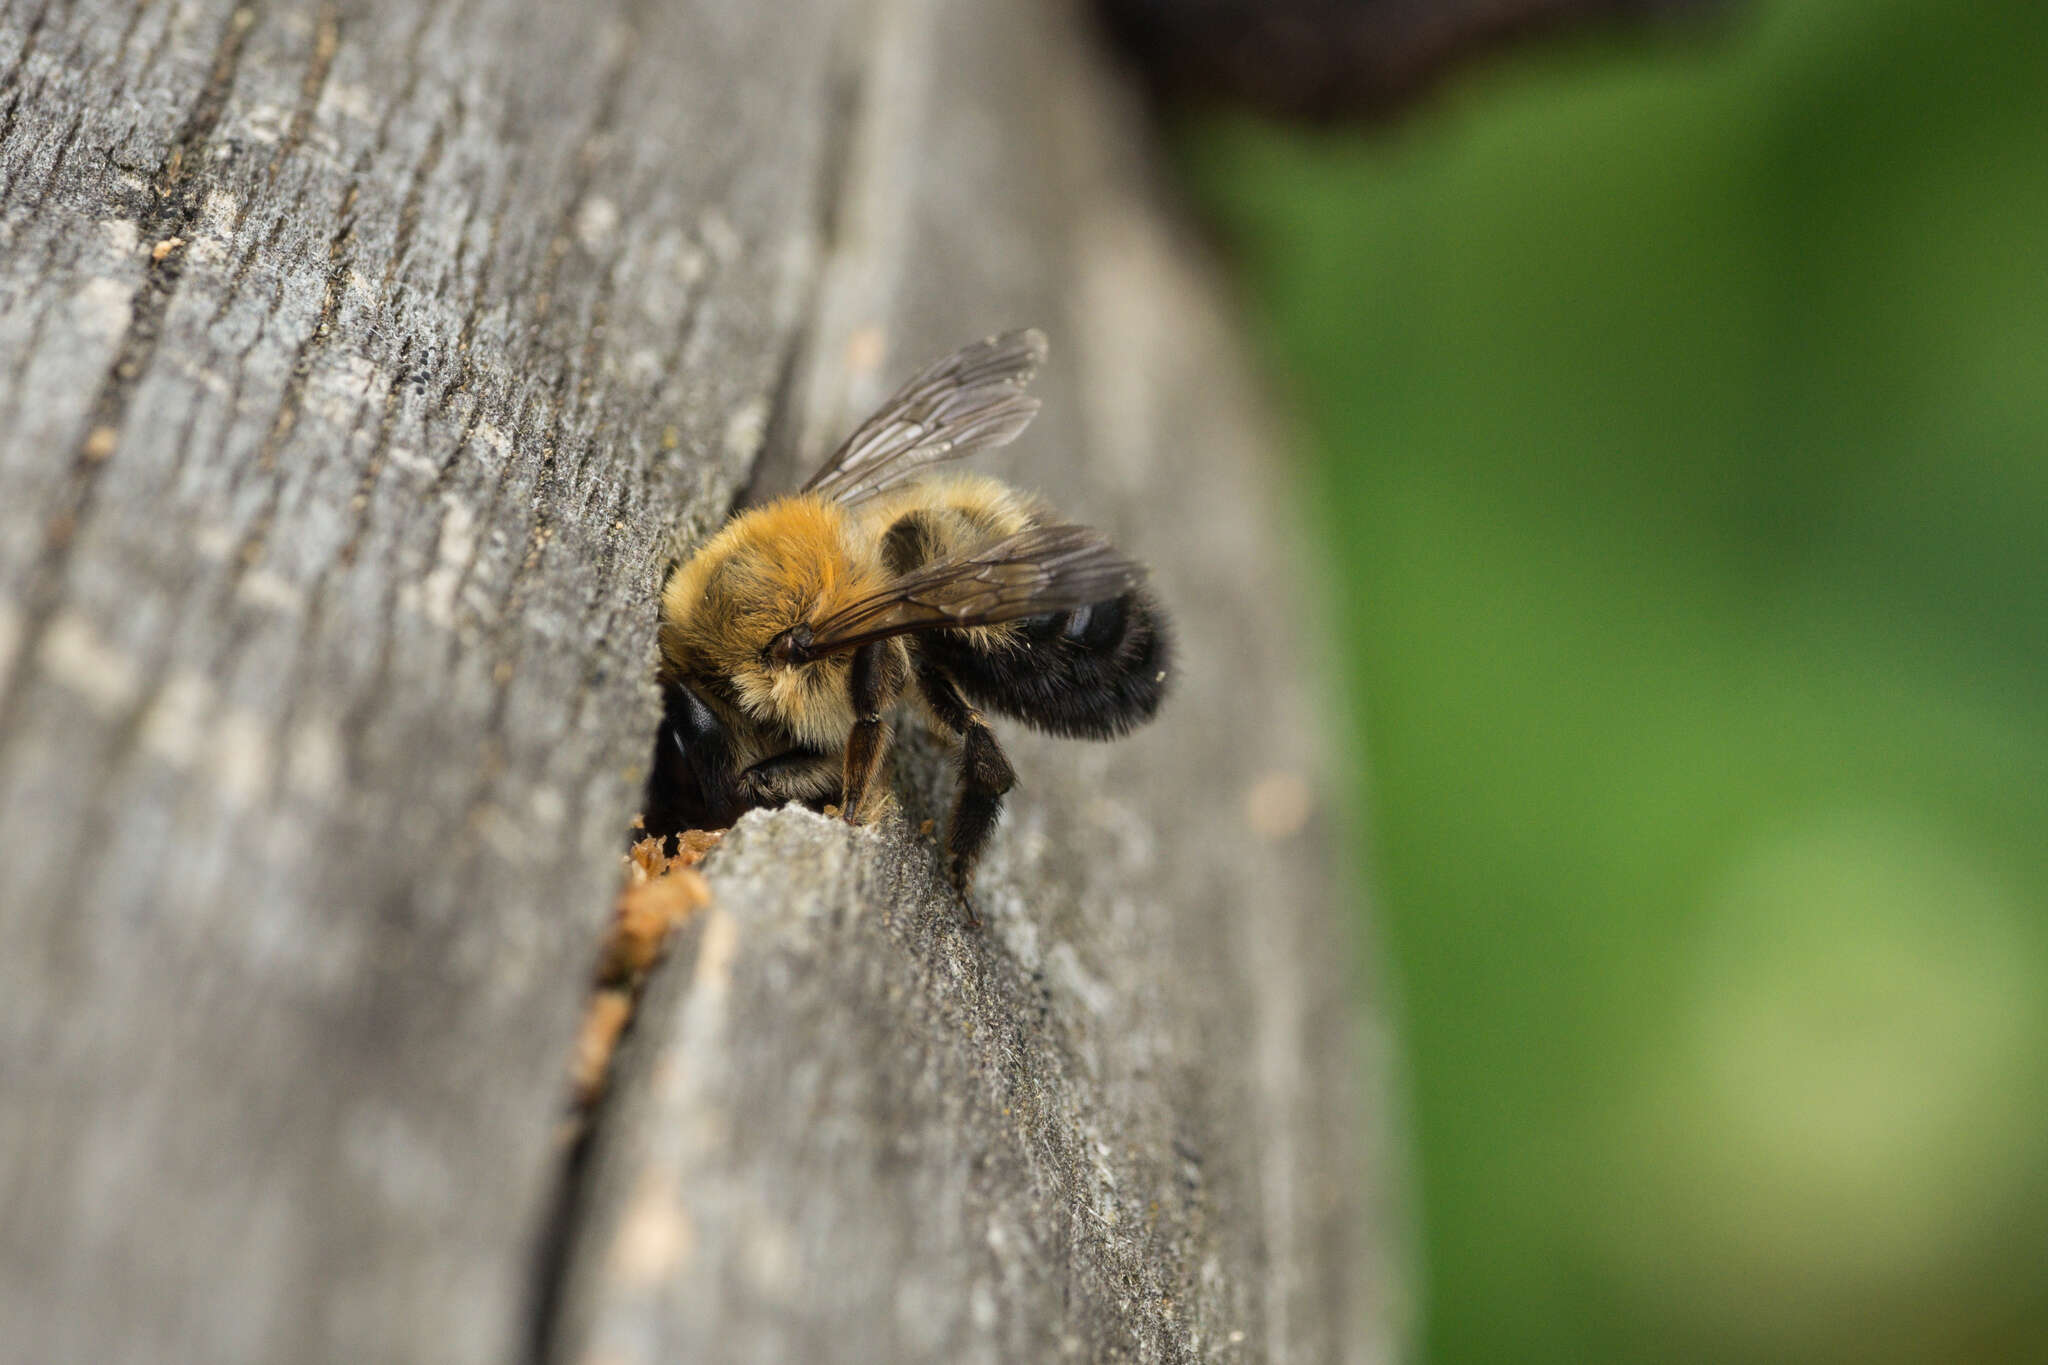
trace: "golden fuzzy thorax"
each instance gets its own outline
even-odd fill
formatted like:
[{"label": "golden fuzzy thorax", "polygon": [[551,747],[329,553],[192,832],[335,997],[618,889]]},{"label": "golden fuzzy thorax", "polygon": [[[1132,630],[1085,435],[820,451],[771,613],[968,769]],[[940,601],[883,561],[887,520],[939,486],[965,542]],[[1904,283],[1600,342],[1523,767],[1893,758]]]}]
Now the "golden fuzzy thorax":
[{"label": "golden fuzzy thorax", "polygon": [[[855,512],[868,538],[877,541],[905,515],[920,514],[933,542],[927,548],[934,557],[966,551],[1022,532],[1049,513],[1040,501],[990,476],[965,471],[929,476],[878,496]],[[968,627],[959,632],[979,650],[1008,650],[1019,645],[1016,625]]]},{"label": "golden fuzzy thorax", "polygon": [[677,677],[719,677],[729,680],[745,713],[756,722],[780,724],[806,743],[828,748],[843,745],[853,723],[849,686],[850,655],[838,655],[800,664],[778,664],[767,658],[767,647],[780,633],[799,623],[817,624],[838,609],[880,589],[887,577],[870,536],[860,535],[840,506],[814,496],[796,495],[748,511],[735,518],[669,578],[662,591],[660,644],[665,664]]},{"label": "golden fuzzy thorax", "polygon": [[968,472],[953,472],[924,478],[880,495],[856,512],[870,539],[877,540],[901,517],[912,512],[937,513],[930,522],[942,542],[934,548],[944,553],[1000,539],[1026,529],[1044,510],[1034,499],[989,476]]}]

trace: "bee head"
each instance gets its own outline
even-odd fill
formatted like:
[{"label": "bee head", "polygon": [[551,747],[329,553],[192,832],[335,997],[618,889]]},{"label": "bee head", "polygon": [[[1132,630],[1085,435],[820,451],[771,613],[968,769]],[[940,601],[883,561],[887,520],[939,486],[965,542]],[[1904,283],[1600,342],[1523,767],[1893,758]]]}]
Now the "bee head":
[{"label": "bee head", "polygon": [[662,650],[672,675],[722,679],[741,711],[754,720],[781,724],[814,744],[838,743],[851,721],[848,701],[849,655],[816,650],[816,625],[850,601],[874,591],[883,577],[879,560],[851,536],[843,510],[817,499],[795,497],[743,512],[666,580],[662,594]]}]

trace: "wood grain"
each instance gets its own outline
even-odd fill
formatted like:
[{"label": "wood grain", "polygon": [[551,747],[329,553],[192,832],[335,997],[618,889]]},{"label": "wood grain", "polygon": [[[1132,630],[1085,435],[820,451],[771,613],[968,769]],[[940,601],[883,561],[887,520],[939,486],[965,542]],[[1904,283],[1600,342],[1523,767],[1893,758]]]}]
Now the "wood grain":
[{"label": "wood grain", "polygon": [[[1248,790],[1313,791],[1319,766],[1284,553],[1263,509],[1274,446],[1211,282],[1148,189],[1149,149],[1068,10],[993,3],[323,3],[26,3],[0,13],[0,1222],[0,1341],[33,1360],[499,1360],[673,1344],[702,1359],[1378,1358],[1398,1334],[1398,1279],[1376,1246],[1398,1220],[1359,1207],[1385,1110],[1354,1108],[1353,1027],[1318,817],[1260,826]],[[1055,335],[1043,429],[996,463],[1149,556],[1182,621],[1187,668],[1168,719],[1124,747],[1017,743],[1024,788],[989,863],[983,937],[964,932],[911,821],[857,834],[794,813],[750,819],[708,868],[719,904],[661,975],[585,1164],[567,1185],[559,1129],[569,1045],[651,734],[652,591],[665,553],[716,523],[750,479],[773,481],[929,352],[1023,321]],[[682,1181],[695,1251],[650,1280],[615,1250],[637,1190]],[[943,759],[913,743],[899,774],[914,811]]]}]

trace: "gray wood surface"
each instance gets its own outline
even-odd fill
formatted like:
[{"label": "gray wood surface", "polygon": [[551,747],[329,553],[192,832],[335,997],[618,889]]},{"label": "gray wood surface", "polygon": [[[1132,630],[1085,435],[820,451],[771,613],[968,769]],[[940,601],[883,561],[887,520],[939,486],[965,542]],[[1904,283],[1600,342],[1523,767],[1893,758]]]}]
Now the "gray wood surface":
[{"label": "gray wood surface", "polygon": [[[905,0],[242,4],[14,0],[0,20],[0,1355],[27,1360],[1385,1359],[1402,1321],[1388,1121],[1329,875],[1295,574],[1271,515],[1274,446],[1212,282],[1159,204],[1139,126],[1063,7]],[[857,833],[797,811],[750,817],[706,866],[716,898],[657,976],[583,1163],[571,1168],[560,1135],[566,1061],[652,730],[652,592],[665,550],[716,523],[750,479],[784,475],[928,353],[1025,321],[1054,336],[1040,428],[988,466],[1039,488],[1151,561],[1184,638],[1180,691],[1157,726],[1115,747],[1014,738],[1022,785],[983,878],[979,934],[939,888],[919,824],[944,776],[931,745],[908,744],[897,766],[906,815]]]}]

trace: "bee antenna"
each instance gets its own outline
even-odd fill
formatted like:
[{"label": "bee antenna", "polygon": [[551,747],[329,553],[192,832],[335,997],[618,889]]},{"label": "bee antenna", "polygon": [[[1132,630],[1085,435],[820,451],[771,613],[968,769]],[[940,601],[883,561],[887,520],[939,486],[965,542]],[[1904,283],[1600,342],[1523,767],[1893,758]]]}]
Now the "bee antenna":
[{"label": "bee antenna", "polygon": [[770,644],[768,652],[771,658],[778,663],[787,664],[809,661],[813,657],[810,650],[814,640],[813,632],[809,624],[799,623],[777,636]]}]

